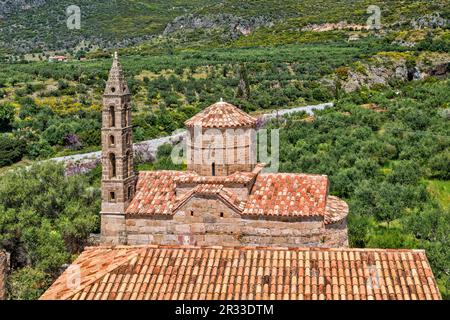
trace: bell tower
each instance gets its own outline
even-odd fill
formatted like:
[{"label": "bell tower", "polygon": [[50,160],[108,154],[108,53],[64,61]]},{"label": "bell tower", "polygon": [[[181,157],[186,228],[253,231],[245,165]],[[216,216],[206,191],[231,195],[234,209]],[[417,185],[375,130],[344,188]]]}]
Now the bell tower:
[{"label": "bell tower", "polygon": [[101,231],[101,242],[105,244],[126,244],[125,218],[125,210],[132,199],[134,195],[136,178],[133,165],[132,130],[131,121],[131,94],[125,80],[122,68],[116,51],[114,55],[113,63],[111,68],[103,97],[102,120],[102,182]]}]

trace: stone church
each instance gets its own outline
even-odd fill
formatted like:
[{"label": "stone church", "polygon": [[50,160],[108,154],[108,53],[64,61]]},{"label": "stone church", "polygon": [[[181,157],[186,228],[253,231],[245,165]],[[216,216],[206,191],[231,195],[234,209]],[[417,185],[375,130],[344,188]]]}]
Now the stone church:
[{"label": "stone church", "polygon": [[343,200],[328,194],[330,180],[324,175],[281,173],[266,173],[262,163],[257,163],[255,135],[257,120],[236,107],[222,100],[208,107],[186,122],[186,151],[187,171],[134,171],[131,117],[131,95],[125,77],[116,53],[103,96],[102,123],[102,169],[101,244],[121,244],[192,245],[201,246],[216,245],[231,246],[348,247],[347,222],[348,206]]},{"label": "stone church", "polygon": [[275,173],[264,172],[265,165],[256,162],[254,136],[256,120],[236,107],[223,101],[214,104],[187,121],[186,148],[187,171],[156,171],[136,173],[133,168],[133,158],[130,95],[116,54],[104,95],[102,139],[102,219],[101,232],[102,246],[88,247],[39,299],[48,300],[274,300],[440,300],[441,296],[424,250],[401,250],[348,248],[347,223],[348,206],[345,202],[328,194],[329,179],[322,175]]}]

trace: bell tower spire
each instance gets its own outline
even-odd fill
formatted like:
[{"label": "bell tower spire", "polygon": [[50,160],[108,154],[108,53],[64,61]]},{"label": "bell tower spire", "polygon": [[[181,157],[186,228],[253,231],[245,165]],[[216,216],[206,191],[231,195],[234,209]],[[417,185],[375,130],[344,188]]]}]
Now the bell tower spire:
[{"label": "bell tower spire", "polygon": [[132,129],[131,122],[131,95],[125,80],[124,74],[116,52],[115,52],[112,65],[106,85],[105,91],[103,97],[102,120],[102,207],[101,211],[102,221],[101,229],[102,243],[113,244],[126,244],[125,218],[125,211],[127,207],[134,195],[136,178],[133,165]]}]

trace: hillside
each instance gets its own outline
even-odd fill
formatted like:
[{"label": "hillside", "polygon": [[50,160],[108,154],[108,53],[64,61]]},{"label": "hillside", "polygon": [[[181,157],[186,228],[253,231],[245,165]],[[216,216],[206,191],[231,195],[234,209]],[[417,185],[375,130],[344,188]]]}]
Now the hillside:
[{"label": "hillside", "polygon": [[[369,15],[366,11],[369,5],[378,5],[382,11],[382,24],[385,29],[398,29],[411,27],[411,22],[433,13],[439,13],[444,22],[449,16],[449,9],[446,0],[395,1],[391,0],[367,1],[327,0],[282,1],[264,0],[242,2],[234,0],[221,1],[215,0],[194,0],[189,2],[176,0],[136,0],[95,1],[81,0],[76,3],[81,8],[81,30],[69,30],[66,25],[66,8],[74,2],[67,0],[23,0],[21,1],[2,1],[0,11],[0,48],[9,53],[91,50],[101,48],[124,47],[154,39],[161,36],[179,40],[185,38],[184,46],[190,46],[205,41],[213,45],[221,45],[241,39],[258,37],[258,28],[265,28],[264,34],[279,34],[283,32],[307,33],[307,26],[313,24],[336,23],[343,21],[349,24],[361,25],[365,23]],[[194,36],[189,32],[193,30],[197,31]],[[442,21],[436,24],[443,26]]]}]

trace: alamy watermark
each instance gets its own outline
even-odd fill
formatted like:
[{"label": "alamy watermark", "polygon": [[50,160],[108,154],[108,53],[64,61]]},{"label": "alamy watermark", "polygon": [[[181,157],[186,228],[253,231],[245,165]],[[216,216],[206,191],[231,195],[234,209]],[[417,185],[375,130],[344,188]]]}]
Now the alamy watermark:
[{"label": "alamy watermark", "polygon": [[371,14],[367,20],[367,25],[368,29],[375,30],[380,30],[381,28],[381,8],[375,5],[370,5],[367,9],[367,14]]},{"label": "alamy watermark", "polygon": [[68,29],[71,30],[80,30],[81,28],[81,10],[79,6],[75,5],[72,5],[66,8],[66,14],[67,18],[66,23]]},{"label": "alamy watermark", "polygon": [[81,273],[80,266],[77,264],[73,264],[68,267],[66,271],[67,275],[66,282],[66,287],[69,289],[79,289],[79,288],[81,284]]},{"label": "alamy watermark", "polygon": [[380,279],[379,272],[376,266],[375,265],[371,265],[368,267],[369,273],[369,275],[366,282],[366,287],[371,291],[373,291],[375,289],[380,289]]}]

